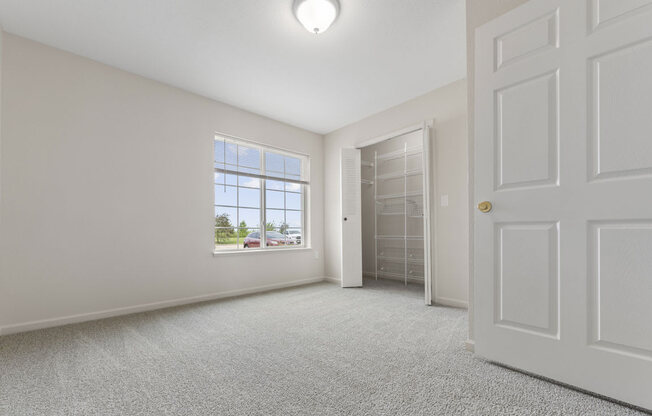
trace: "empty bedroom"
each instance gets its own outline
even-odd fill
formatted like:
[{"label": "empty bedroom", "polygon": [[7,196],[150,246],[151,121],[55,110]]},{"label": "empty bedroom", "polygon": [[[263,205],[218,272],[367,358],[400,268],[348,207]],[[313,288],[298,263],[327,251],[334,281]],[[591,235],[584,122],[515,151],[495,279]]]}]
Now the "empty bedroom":
[{"label": "empty bedroom", "polygon": [[0,0],[0,416],[137,415],[646,415],[652,411],[652,53],[652,0]]}]

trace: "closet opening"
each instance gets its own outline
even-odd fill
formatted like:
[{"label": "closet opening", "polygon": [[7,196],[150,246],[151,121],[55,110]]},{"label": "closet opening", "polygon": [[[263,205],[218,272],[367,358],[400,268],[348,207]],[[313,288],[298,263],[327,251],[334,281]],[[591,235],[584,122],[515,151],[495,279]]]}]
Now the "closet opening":
[{"label": "closet opening", "polygon": [[[363,279],[360,286],[374,282],[396,282],[410,290],[423,290],[426,304],[431,304],[432,294],[432,237],[434,233],[430,219],[435,217],[430,213],[430,174],[432,170],[430,148],[430,127],[425,124],[361,143],[356,148],[358,152],[353,160],[358,164],[356,175],[348,175],[350,180],[355,176],[359,177],[361,265]],[[346,255],[346,247],[356,244],[343,240],[343,259]],[[342,269],[343,284],[347,278],[345,274],[348,270]]]}]

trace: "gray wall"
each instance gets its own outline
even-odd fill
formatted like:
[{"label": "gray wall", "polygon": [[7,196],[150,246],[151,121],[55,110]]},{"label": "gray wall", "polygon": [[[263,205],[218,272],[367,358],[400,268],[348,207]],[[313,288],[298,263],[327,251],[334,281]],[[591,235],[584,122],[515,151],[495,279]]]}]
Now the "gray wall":
[{"label": "gray wall", "polygon": [[[323,200],[322,163],[323,137],[222,104],[71,54],[5,33],[3,54],[2,192],[0,250],[0,330],[4,333],[127,312],[177,301],[201,300],[206,297],[323,278]],[[310,230],[313,251],[213,256],[213,135],[218,131],[311,155]]]}]

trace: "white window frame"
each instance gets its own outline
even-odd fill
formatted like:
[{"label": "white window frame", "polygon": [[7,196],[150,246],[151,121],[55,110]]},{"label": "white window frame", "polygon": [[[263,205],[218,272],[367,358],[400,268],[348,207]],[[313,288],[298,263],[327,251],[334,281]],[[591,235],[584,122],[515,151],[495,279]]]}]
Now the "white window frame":
[{"label": "white window frame", "polygon": [[[264,144],[254,141],[216,132],[212,140],[212,156],[213,177],[211,189],[213,193],[212,198],[212,216],[213,256],[234,254],[282,252],[294,252],[304,250],[311,250],[309,227],[310,166],[311,162],[310,155]],[[215,192],[216,184],[214,178],[216,172],[223,173],[226,181],[226,174],[245,176],[260,179],[260,222],[256,229],[260,234],[260,247],[251,249],[242,248],[219,250],[215,249],[215,209],[218,205],[215,200]],[[297,183],[301,185],[301,245],[294,246],[270,247],[265,244],[267,231],[267,208],[266,204],[267,180],[289,183]],[[260,174],[255,174],[226,170],[226,163],[220,169],[214,156],[216,140],[222,140],[226,143],[234,144],[258,150],[260,154]],[[266,175],[265,158],[265,152],[269,152],[301,160],[301,180],[296,180]],[[234,226],[237,235],[239,235],[239,223]],[[238,180],[238,185],[234,186],[237,193],[240,186]],[[284,216],[287,210],[284,206]],[[283,194],[287,193],[284,187]],[[295,230],[297,227],[288,227]]]}]

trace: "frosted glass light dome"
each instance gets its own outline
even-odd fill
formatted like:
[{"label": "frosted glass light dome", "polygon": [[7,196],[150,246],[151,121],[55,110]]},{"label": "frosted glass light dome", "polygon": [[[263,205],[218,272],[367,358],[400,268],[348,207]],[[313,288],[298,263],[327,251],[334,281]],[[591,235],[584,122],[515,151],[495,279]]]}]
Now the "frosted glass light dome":
[{"label": "frosted glass light dome", "polygon": [[332,24],[336,19],[339,13],[340,7],[338,0],[295,0],[293,6],[293,10],[296,17],[299,21],[309,32],[317,34],[325,32]]}]

